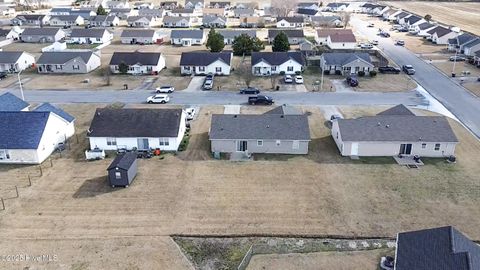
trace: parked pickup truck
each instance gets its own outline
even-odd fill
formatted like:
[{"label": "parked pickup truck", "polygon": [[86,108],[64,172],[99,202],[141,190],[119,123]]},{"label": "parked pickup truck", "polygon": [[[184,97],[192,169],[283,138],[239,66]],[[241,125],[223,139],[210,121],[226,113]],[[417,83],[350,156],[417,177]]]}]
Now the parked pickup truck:
[{"label": "parked pickup truck", "polygon": [[381,66],[383,67],[379,67],[378,69],[380,73],[389,74],[398,74],[402,71],[400,69],[392,66]]},{"label": "parked pickup truck", "polygon": [[248,99],[248,103],[251,105],[272,105],[274,102],[272,98],[268,96],[262,95],[259,95],[255,96],[250,96]]}]

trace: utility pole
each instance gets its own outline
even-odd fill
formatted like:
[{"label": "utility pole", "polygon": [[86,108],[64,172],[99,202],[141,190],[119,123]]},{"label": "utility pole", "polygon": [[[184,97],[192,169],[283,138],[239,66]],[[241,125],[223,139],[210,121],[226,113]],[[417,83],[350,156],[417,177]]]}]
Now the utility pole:
[{"label": "utility pole", "polygon": [[319,60],[322,61],[322,65],[321,79],[320,88],[320,92],[324,91],[323,90],[323,88],[324,76],[325,72],[324,67],[325,69],[325,65],[324,61],[321,60],[323,59]]},{"label": "utility pole", "polygon": [[20,88],[21,97],[24,102],[25,100],[23,89],[22,83],[20,77],[20,75],[22,71],[21,69],[17,74],[19,86]]},{"label": "utility pole", "polygon": [[455,71],[456,64],[457,58],[457,48],[455,48],[455,54],[453,64],[452,73],[452,77],[455,77],[456,76]]}]

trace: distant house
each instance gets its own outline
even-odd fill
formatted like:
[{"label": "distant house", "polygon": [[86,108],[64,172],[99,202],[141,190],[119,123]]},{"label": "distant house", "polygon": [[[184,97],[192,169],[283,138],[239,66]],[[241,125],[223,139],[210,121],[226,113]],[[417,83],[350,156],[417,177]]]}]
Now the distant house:
[{"label": "distant house", "polygon": [[225,9],[221,8],[204,8],[202,11],[204,16],[207,15],[224,16],[222,17],[226,16],[227,12]]},{"label": "distant house", "polygon": [[119,186],[128,187],[133,181],[138,171],[137,154],[136,152],[127,152],[122,154],[117,155],[107,169],[108,173],[108,178],[110,186],[115,187]]},{"label": "distant house", "polygon": [[334,2],[332,3],[328,3],[326,7],[323,9],[326,11],[335,12],[339,12],[344,11],[348,8],[349,4],[349,3]]},{"label": "distant house", "polygon": [[157,19],[151,16],[129,16],[127,19],[128,26],[130,27],[143,28],[147,28],[160,24],[160,20],[157,21]]},{"label": "distant house", "polygon": [[81,17],[86,21],[90,20],[91,18],[96,16],[96,8],[92,8],[88,7],[87,8],[73,9],[71,10],[69,15],[77,15]]},{"label": "distant house", "polygon": [[192,46],[193,45],[203,45],[205,42],[206,38],[204,34],[204,31],[200,29],[201,30],[173,30],[172,29],[170,38],[172,45]]},{"label": "distant house", "polygon": [[63,51],[67,49],[67,43],[64,41],[58,41],[42,48],[41,51],[44,52],[59,51]]},{"label": "distant house", "polygon": [[81,16],[77,15],[55,15],[50,18],[49,23],[52,26],[61,26],[65,27],[84,25],[85,21]]},{"label": "distant house", "polygon": [[478,39],[478,37],[474,35],[466,33],[462,33],[464,34],[459,35],[456,37],[448,40],[448,50],[451,51],[456,51],[459,53],[463,53],[464,51],[464,46],[474,40]]},{"label": "distant house", "polygon": [[211,1],[209,5],[210,8],[216,8],[227,9],[231,7],[231,2],[227,1]]},{"label": "distant house", "polygon": [[130,8],[113,8],[109,11],[108,15],[112,16],[116,16],[121,20],[125,20],[130,16],[134,16],[134,13],[132,9]]},{"label": "distant house", "polygon": [[430,34],[429,40],[430,39],[433,43],[441,45],[447,45],[449,39],[454,38],[459,34],[449,29],[442,26],[438,26],[427,32]]},{"label": "distant house", "polygon": [[351,29],[320,29],[316,31],[316,35],[315,39],[318,45],[325,45],[332,49],[355,49],[357,45],[356,39]]},{"label": "distant house", "polygon": [[204,6],[204,1],[202,0],[186,0],[185,3],[185,8],[190,9],[202,9]]},{"label": "distant house", "polygon": [[399,105],[374,116],[369,116],[352,119],[339,119],[334,121],[332,127],[332,136],[342,156],[396,156],[400,155],[409,156],[417,155],[423,157],[446,157],[454,155],[456,145],[458,144],[458,140],[448,122],[444,116],[417,116],[403,105]]},{"label": "distant house", "polygon": [[56,41],[59,41],[65,38],[65,32],[59,28],[49,28],[43,27],[45,28],[25,28],[25,29],[20,36],[20,40],[24,42],[35,43],[52,43]]},{"label": "distant house", "polygon": [[233,10],[234,16],[235,18],[248,17],[254,16],[255,14],[255,10],[252,8],[236,8]]},{"label": "distant house", "polygon": [[128,0],[113,0],[111,1],[107,1],[105,7],[111,10],[114,9],[125,9],[129,8],[130,10],[130,6]]},{"label": "distant house", "polygon": [[226,30],[218,30],[217,32],[221,34],[224,38],[224,43],[227,45],[231,45],[236,37],[241,35],[244,34],[252,38],[256,37],[256,30],[228,30],[224,29]]},{"label": "distant house", "polygon": [[311,23],[313,26],[320,27],[340,27],[344,24],[343,23],[340,16],[315,16],[311,18]]},{"label": "distant house", "polygon": [[4,37],[6,39],[18,40],[19,39],[21,34],[24,30],[18,26],[14,26],[10,29],[1,29],[0,32],[0,37]]},{"label": "distant house", "polygon": [[216,157],[221,153],[235,153],[242,152],[247,155],[256,153],[273,154],[308,154],[308,146],[311,139],[307,115],[300,112],[294,108],[285,110],[281,107],[289,107],[283,106],[263,114],[243,114],[238,115],[226,114],[213,114],[209,134],[209,138],[211,145],[211,150]]},{"label": "distant house", "polygon": [[16,73],[17,72],[22,71],[30,67],[35,64],[35,60],[34,56],[26,52],[18,51],[0,51],[0,72]]},{"label": "distant house", "polygon": [[167,10],[171,10],[175,9],[179,6],[177,2],[175,1],[164,1],[160,3],[160,7]]},{"label": "distant house", "polygon": [[395,15],[401,12],[402,11],[398,10],[390,8],[390,9],[386,11],[382,14],[382,18],[387,21],[393,21],[395,19]]},{"label": "distant house", "polygon": [[399,24],[402,24],[404,22],[403,19],[408,17],[412,15],[412,14],[409,13],[404,11],[403,11],[399,12],[399,13],[395,15],[395,19],[393,21]]},{"label": "distant house", "polygon": [[396,239],[395,266],[395,270],[420,270],[443,269],[467,270],[480,269],[480,249],[479,245],[471,240],[452,226],[441,227],[416,231],[404,232],[398,234]]},{"label": "distant house", "polygon": [[133,7],[135,10],[139,10],[139,11],[147,9],[153,9],[154,7],[153,3],[149,2],[135,2]]},{"label": "distant house", "polygon": [[39,73],[65,73],[76,74],[74,73],[83,74],[88,73],[94,70],[100,66],[100,56],[95,53],[91,51],[58,51],[54,52],[44,52],[40,57],[37,62],[37,69]]},{"label": "distant house", "polygon": [[7,92],[1,95],[0,96],[0,112],[17,111],[28,111],[29,109],[29,105],[28,103],[9,92]]},{"label": "distant house", "polygon": [[112,40],[114,35],[107,30],[105,29],[89,29],[79,28],[75,28],[71,31],[69,43],[84,44],[101,44],[106,43]]},{"label": "distant house", "polygon": [[195,17],[198,15],[197,12],[196,13],[194,9],[190,9],[184,8],[186,9],[175,9],[169,12],[170,17],[171,16],[182,17]]},{"label": "distant house", "polygon": [[180,62],[181,72],[182,75],[204,75],[208,74],[225,75],[229,75],[231,68],[232,52],[220,52],[216,53],[210,52],[184,52],[181,56]]},{"label": "distant house", "polygon": [[118,17],[114,15],[98,15],[94,17],[93,17],[89,20],[88,24],[93,27],[111,27],[118,26],[120,21]]},{"label": "distant house", "polygon": [[189,17],[181,17],[169,16],[165,16],[163,19],[163,26],[167,28],[187,28],[191,27],[191,18]]},{"label": "distant house", "polygon": [[289,42],[290,45],[295,45],[300,43],[304,41],[305,39],[303,29],[289,29],[281,30],[273,29],[269,29],[268,32],[268,39],[269,43],[273,43],[273,41],[277,35],[281,32],[283,32],[287,35]]},{"label": "distant house", "polygon": [[431,36],[428,32],[436,27],[437,27],[437,25],[426,22],[421,24],[416,26],[416,27],[418,30],[417,35],[423,37],[429,37]]},{"label": "distant house", "polygon": [[263,18],[261,17],[257,17],[251,16],[249,17],[242,17],[240,20],[240,27],[245,28],[261,28],[265,27],[265,23]]},{"label": "distant house", "polygon": [[460,47],[463,48],[463,52],[465,55],[470,57],[474,57],[476,53],[480,51],[480,38],[476,38],[476,39],[470,41],[462,45],[464,46]]},{"label": "distant house", "polygon": [[96,112],[87,133],[91,149],[98,148],[102,150],[112,150],[125,149],[130,150],[134,149],[141,150],[159,149],[162,151],[177,151],[180,144],[184,136],[186,127],[185,120],[185,112],[181,109],[120,109],[98,108]]},{"label": "distant house", "polygon": [[320,8],[318,4],[319,3],[313,2],[301,2],[297,4],[297,8],[300,9],[306,9],[319,10]]},{"label": "distant house", "polygon": [[158,19],[163,18],[163,17],[165,14],[165,10],[163,9],[154,8],[152,9],[141,9],[138,11],[138,15],[141,16],[150,16],[156,19]]},{"label": "distant house", "polygon": [[43,15],[25,14],[20,14],[11,20],[11,21],[13,25],[22,26],[26,25],[31,26],[43,26],[47,24],[51,16],[47,15]]},{"label": "distant house", "polygon": [[160,38],[160,37],[156,32],[155,30],[146,30],[148,29],[140,30],[134,30],[126,29],[122,31],[121,36],[121,43],[126,44],[149,44],[162,43],[164,40]]},{"label": "distant house", "polygon": [[306,18],[309,20],[313,17],[316,16],[321,12],[315,9],[305,8],[298,8],[295,13]]},{"label": "distant house", "polygon": [[213,28],[224,28],[226,27],[227,19],[226,17],[211,15],[204,15],[203,17],[202,24],[204,27]]},{"label": "distant house", "polygon": [[164,56],[160,53],[152,52],[140,52],[137,51],[133,52],[114,52],[110,62],[110,70],[114,73],[120,73],[120,65],[124,64],[128,66],[127,73],[134,75],[147,75],[158,74],[161,70],[165,68],[165,60]]},{"label": "distant house", "polygon": [[54,109],[43,109],[31,111],[18,111],[0,112],[0,123],[9,123],[5,125],[0,125],[0,163],[11,164],[39,164],[49,157],[51,153],[56,150],[59,144],[64,142],[74,134],[74,118],[63,111],[55,107]]},{"label": "distant house", "polygon": [[374,66],[371,61],[369,53],[356,53],[352,52],[344,53],[333,52],[331,53],[322,53],[320,60],[320,67],[324,73],[329,72],[329,74],[334,74],[338,71],[343,75],[358,74],[359,71],[363,71],[366,75],[372,70],[374,70]]},{"label": "distant house", "polygon": [[302,71],[305,64],[305,60],[301,52],[252,52],[251,60],[252,68],[252,74],[259,76],[266,76],[283,73],[288,74],[294,74]]},{"label": "distant house", "polygon": [[277,21],[276,26],[278,28],[300,28],[304,27],[305,23],[305,21],[304,17],[298,16],[294,17],[277,17]]}]

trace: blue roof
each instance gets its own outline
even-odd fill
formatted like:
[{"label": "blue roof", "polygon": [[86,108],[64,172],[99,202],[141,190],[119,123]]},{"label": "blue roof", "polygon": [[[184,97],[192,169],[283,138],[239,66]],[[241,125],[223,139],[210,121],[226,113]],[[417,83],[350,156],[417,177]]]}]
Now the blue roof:
[{"label": "blue roof", "polygon": [[9,92],[7,92],[1,95],[0,96],[0,111],[20,111],[29,106],[29,104],[21,99],[14,95]]},{"label": "blue roof", "polygon": [[61,109],[58,108],[54,106],[49,103],[44,103],[34,109],[34,111],[43,112],[52,112],[59,116],[68,122],[72,123],[75,119],[74,117]]},{"label": "blue roof", "polygon": [[0,112],[0,149],[37,149],[41,139],[50,114],[50,112],[23,112],[20,111],[16,112]]}]

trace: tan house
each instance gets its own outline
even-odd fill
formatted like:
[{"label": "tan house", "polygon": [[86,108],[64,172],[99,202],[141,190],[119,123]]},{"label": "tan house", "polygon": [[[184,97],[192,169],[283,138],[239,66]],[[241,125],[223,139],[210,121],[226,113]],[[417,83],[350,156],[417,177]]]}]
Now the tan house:
[{"label": "tan house", "polygon": [[332,129],[332,136],[342,156],[412,156],[417,155],[421,157],[446,157],[453,156],[458,140],[447,120],[445,116],[418,116],[403,105],[398,105],[374,116],[370,116],[353,119],[341,119],[333,120]]}]

